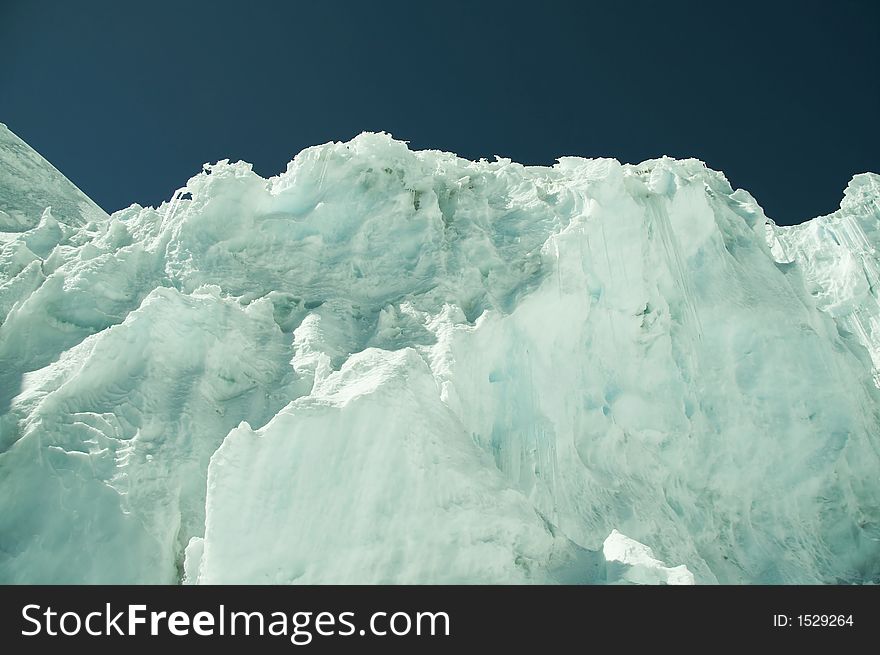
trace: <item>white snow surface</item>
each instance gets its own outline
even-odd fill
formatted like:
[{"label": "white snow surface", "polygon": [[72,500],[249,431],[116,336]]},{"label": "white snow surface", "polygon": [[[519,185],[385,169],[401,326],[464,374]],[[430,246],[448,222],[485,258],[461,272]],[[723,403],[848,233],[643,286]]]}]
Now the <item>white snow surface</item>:
[{"label": "white snow surface", "polygon": [[0,137],[0,457],[0,581],[18,583],[820,583],[880,581],[880,449],[878,443],[880,340],[877,255],[880,176],[854,177],[838,212],[792,228],[775,227],[752,197],[697,160],[656,159],[636,165],[565,157],[552,167],[523,166],[506,159],[472,162],[441,151],[416,151],[382,133],[303,150],[279,176],[263,179],[243,162],[210,164],[158,209],[133,205],[108,217],[3,126]]},{"label": "white snow surface", "polygon": [[615,564],[623,566],[617,579],[635,584],[655,584],[694,585],[694,575],[683,565],[672,567],[667,567],[660,561],[655,558],[653,552],[650,548],[623,535],[616,530],[612,532],[603,544],[603,555],[610,567]]}]

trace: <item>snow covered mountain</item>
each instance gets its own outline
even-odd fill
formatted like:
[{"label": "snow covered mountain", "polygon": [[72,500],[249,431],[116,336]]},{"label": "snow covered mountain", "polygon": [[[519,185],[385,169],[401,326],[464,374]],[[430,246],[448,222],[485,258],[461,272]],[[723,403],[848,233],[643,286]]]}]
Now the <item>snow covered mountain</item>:
[{"label": "snow covered mountain", "polygon": [[878,262],[879,176],[854,177],[838,212],[792,228],[776,227],[751,196],[696,160],[657,159],[636,165],[566,157],[553,167],[525,167],[505,159],[474,162],[436,151],[415,152],[382,133],[306,149],[278,176],[264,180],[242,162],[208,165],[159,209],[134,205],[108,217],[5,127],[0,128],[0,564],[2,582],[221,583],[689,583],[819,583],[880,581],[880,434]]},{"label": "snow covered mountain", "polygon": [[91,221],[102,221],[108,218],[105,212],[101,209],[48,162],[0,122],[0,233],[21,232],[35,227],[39,222],[46,207],[51,206],[57,215],[63,215],[70,225],[80,226]]}]

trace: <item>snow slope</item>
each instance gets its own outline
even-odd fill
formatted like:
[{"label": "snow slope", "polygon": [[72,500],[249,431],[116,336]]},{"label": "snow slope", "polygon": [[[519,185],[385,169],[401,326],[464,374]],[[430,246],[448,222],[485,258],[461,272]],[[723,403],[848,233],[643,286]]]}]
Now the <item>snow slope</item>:
[{"label": "snow slope", "polygon": [[[876,251],[880,177],[856,176],[838,213],[794,228],[774,227],[751,196],[696,160],[659,159],[632,166],[605,159],[562,158],[554,167],[525,167],[505,159],[472,162],[438,151],[414,152],[385,134],[368,134],[305,150],[278,176],[264,180],[242,162],[210,165],[157,210],[134,205],[102,220],[57,225],[33,208],[63,199],[39,195],[46,168],[32,174],[33,189],[5,194],[30,230],[6,233],[0,253],[0,578],[4,582],[534,583],[794,583],[864,582],[880,580],[880,501],[878,435]],[[61,194],[71,204],[80,197],[72,185]]]},{"label": "snow slope", "polygon": [[45,209],[51,207],[54,218],[70,225],[80,226],[92,221],[102,221],[107,219],[107,214],[77,188],[48,162],[0,122],[0,232],[21,232],[37,225]]}]

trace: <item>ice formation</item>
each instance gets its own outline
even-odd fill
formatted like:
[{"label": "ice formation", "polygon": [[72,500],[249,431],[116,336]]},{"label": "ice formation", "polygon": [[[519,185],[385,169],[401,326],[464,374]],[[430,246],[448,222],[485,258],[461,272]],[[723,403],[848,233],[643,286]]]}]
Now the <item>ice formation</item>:
[{"label": "ice formation", "polygon": [[637,584],[665,584],[688,585],[694,584],[693,574],[683,565],[675,567],[667,567],[654,557],[653,551],[648,547],[633,540],[615,530],[613,530],[603,545],[603,555],[608,568],[616,564],[620,569],[611,573],[612,579]]},{"label": "ice formation", "polygon": [[867,173],[853,178],[839,212],[792,228],[775,227],[752,197],[697,160],[658,159],[635,165],[567,157],[552,167],[528,167],[505,160],[471,162],[439,151],[416,151],[382,133],[303,150],[276,178],[264,179],[242,162],[208,165],[160,208],[133,206],[108,216],[3,126],[0,146],[0,581],[148,583],[819,583],[879,581],[880,575],[880,451],[878,443],[880,340],[877,254],[880,177]]}]

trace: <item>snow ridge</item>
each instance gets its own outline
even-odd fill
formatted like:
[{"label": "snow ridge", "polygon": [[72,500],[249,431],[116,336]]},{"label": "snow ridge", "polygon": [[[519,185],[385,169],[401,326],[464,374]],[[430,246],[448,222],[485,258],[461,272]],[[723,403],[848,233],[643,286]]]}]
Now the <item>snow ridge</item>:
[{"label": "snow ridge", "polygon": [[416,151],[382,133],[303,150],[279,176],[263,180],[244,162],[212,163],[158,208],[135,206],[95,219],[90,201],[5,128],[0,129],[0,164],[18,177],[0,177],[3,217],[0,270],[0,582],[264,583],[815,583],[880,581],[880,487],[876,484],[880,346],[877,254],[878,176],[854,177],[838,212],[790,229],[776,227],[752,197],[697,160],[656,159],[637,165],[564,157],[553,167],[526,167],[503,158],[473,162],[439,151]]}]

